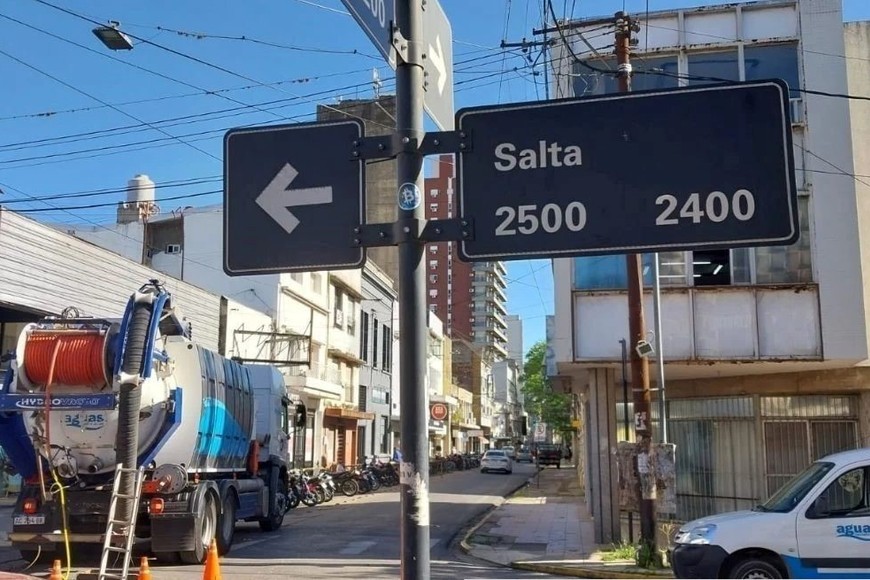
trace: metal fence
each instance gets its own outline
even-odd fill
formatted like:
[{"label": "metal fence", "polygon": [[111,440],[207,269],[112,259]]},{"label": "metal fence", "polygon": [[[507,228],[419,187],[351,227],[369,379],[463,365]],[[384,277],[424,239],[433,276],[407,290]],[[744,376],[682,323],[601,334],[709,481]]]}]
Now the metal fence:
[{"label": "metal fence", "polygon": [[[670,400],[667,405],[669,440],[676,445],[677,520],[685,521],[716,513],[751,508],[774,492],[786,481],[816,459],[831,453],[859,447],[858,401],[856,396],[767,396],[751,396]],[[617,416],[621,437],[625,432],[623,403],[617,404]],[[653,429],[661,427],[655,402],[652,417]],[[633,412],[630,403],[627,408],[630,417]],[[629,433],[633,440],[633,432],[629,421]]]}]

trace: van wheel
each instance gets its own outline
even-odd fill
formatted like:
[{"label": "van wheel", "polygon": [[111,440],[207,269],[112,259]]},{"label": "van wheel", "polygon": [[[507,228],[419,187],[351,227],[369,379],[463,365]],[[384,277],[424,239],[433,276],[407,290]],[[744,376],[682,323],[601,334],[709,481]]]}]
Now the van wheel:
[{"label": "van wheel", "polygon": [[779,569],[773,563],[768,560],[757,558],[749,558],[738,562],[732,566],[728,577],[734,579],[781,579],[783,576]]}]

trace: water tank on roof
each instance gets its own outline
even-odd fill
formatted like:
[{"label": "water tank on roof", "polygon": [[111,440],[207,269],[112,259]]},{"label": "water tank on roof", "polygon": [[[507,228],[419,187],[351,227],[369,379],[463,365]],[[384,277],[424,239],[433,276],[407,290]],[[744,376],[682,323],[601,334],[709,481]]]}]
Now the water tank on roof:
[{"label": "water tank on roof", "polygon": [[128,181],[127,192],[127,202],[154,202],[155,198],[155,183],[146,175],[140,174]]}]

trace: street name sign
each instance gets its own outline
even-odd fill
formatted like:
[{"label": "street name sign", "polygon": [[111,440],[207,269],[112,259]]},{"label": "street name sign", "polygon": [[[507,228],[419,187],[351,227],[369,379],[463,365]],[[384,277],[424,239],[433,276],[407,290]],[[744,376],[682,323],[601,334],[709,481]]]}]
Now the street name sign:
[{"label": "street name sign", "polygon": [[[423,5],[423,40],[425,83],[424,107],[435,124],[443,131],[454,130],[454,111],[452,29],[449,21],[438,0],[427,0]],[[396,22],[395,9],[396,0],[341,0],[345,6],[394,71],[396,67],[396,52],[392,45],[393,31]]]},{"label": "street name sign", "polygon": [[457,127],[472,143],[458,155],[457,181],[461,217],[474,219],[474,236],[460,242],[460,257],[466,261],[502,260],[791,244],[800,237],[787,85],[775,80],[612,95],[547,102],[469,108],[457,112]]},{"label": "street name sign", "polygon": [[363,124],[356,119],[331,123],[313,123],[233,129],[226,133],[224,141],[224,271],[232,276],[326,269],[359,268],[365,263],[365,249],[354,242],[354,229],[364,223],[364,163],[352,158],[353,143],[363,138]]},{"label": "street name sign", "polygon": [[395,20],[395,0],[342,0],[344,5],[394,71],[396,67],[396,56],[392,44],[392,24]]}]

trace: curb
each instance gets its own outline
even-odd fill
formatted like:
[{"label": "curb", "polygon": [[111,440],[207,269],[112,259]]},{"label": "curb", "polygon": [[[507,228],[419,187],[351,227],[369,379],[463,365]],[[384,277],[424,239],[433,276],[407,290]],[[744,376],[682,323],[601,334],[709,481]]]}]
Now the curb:
[{"label": "curb", "polygon": [[[494,512],[501,505],[492,506],[481,515],[476,523],[465,534],[459,544],[462,552],[467,555],[471,555],[472,547],[468,541],[476,532],[479,528],[483,526]],[[506,500],[514,495],[523,488],[528,486],[539,473],[536,473],[502,497]]]},{"label": "curb", "polygon": [[597,568],[580,566],[565,566],[557,564],[551,564],[517,561],[510,564],[511,568],[519,570],[537,572],[581,578],[594,579],[644,579],[659,578],[664,579],[673,577],[672,575],[668,575],[653,573],[645,573],[621,570],[602,570]]}]

